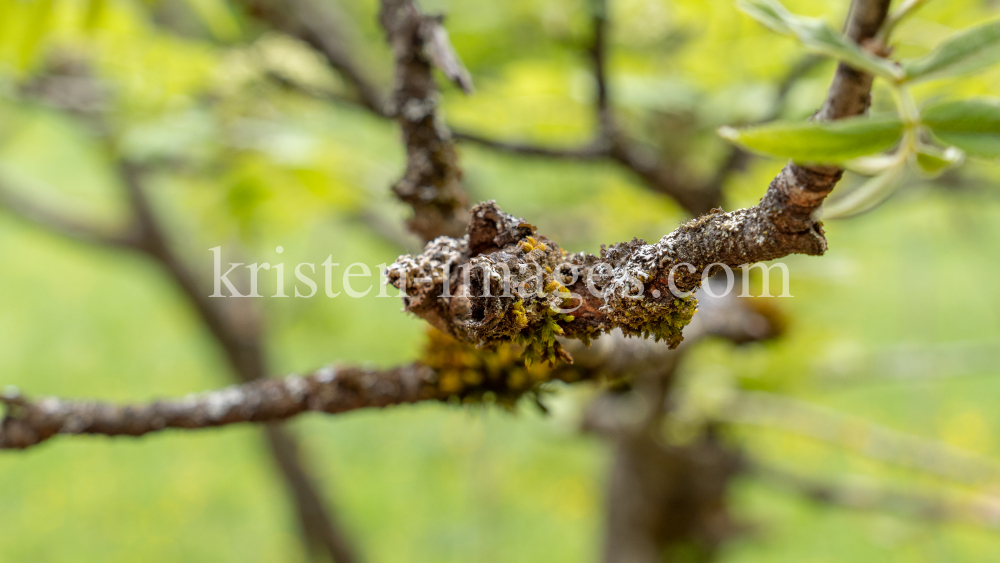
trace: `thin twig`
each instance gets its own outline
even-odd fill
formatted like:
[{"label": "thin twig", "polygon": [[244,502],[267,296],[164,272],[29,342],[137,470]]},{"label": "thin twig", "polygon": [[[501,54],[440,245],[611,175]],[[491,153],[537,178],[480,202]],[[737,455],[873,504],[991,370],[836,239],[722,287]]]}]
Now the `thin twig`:
[{"label": "thin twig", "polygon": [[277,29],[308,44],[323,56],[329,65],[338,72],[357,94],[356,98],[351,99],[376,115],[383,117],[391,117],[385,105],[384,97],[376,84],[348,52],[345,38],[347,29],[332,12],[337,9],[336,4],[328,2],[320,4],[310,0],[289,0],[285,3],[272,0],[243,0],[250,14]]},{"label": "thin twig", "polygon": [[[413,365],[386,371],[325,368],[305,377],[294,375],[281,379],[262,379],[173,401],[159,401],[144,405],[115,405],[93,401],[70,401],[53,398],[30,400],[9,389],[0,399],[9,409],[0,429],[0,449],[32,447],[59,434],[97,434],[109,436],[140,436],[170,428],[194,429],[215,427],[244,422],[279,422],[308,411],[339,413],[365,407],[378,407],[443,397],[435,386],[434,372],[425,366]],[[275,444],[287,452],[288,444]]]},{"label": "thin twig", "polygon": [[[264,381],[267,376],[267,362],[262,343],[259,317],[246,300],[211,300],[199,287],[198,280],[185,263],[171,248],[165,231],[159,222],[145,193],[143,178],[145,171],[138,165],[123,161],[119,164],[120,174],[127,191],[132,210],[142,235],[138,249],[160,264],[188,299],[224,351],[235,375],[243,382]],[[329,553],[336,563],[351,563],[357,561],[356,550],[336,524],[331,511],[327,508],[316,484],[311,481],[297,454],[299,447],[293,434],[276,428],[269,428],[265,433],[275,463],[291,492],[307,544],[311,547],[319,546]]]},{"label": "thin twig", "polygon": [[[0,184],[0,204],[20,218],[43,227],[56,234],[87,243],[140,252],[160,264],[192,304],[207,328],[219,343],[239,380],[246,382],[265,377],[267,368],[261,344],[259,319],[247,303],[239,300],[224,300],[231,303],[212,302],[200,289],[197,278],[171,247],[166,234],[155,215],[143,187],[143,167],[121,160],[117,165],[121,182],[125,186],[131,211],[128,231],[111,232],[82,222],[34,203]],[[290,489],[308,546],[321,546],[338,563],[350,563],[358,560],[353,548],[339,529],[334,528],[335,520],[323,507],[325,502],[298,458],[281,457],[298,450],[294,435],[276,430],[265,433],[276,464]],[[82,116],[97,123],[103,131],[103,115],[96,113],[89,113]]]},{"label": "thin twig", "polygon": [[596,160],[608,158],[610,150],[607,144],[599,141],[580,147],[549,147],[527,143],[507,142],[492,139],[473,133],[460,130],[452,130],[452,137],[457,140],[471,143],[501,152],[519,155],[556,159],[579,160]]},{"label": "thin twig", "polygon": [[[820,121],[827,121],[865,114],[869,107],[873,76],[853,68],[842,62],[838,66],[833,82],[830,86],[825,103],[814,118]],[[851,12],[845,27],[845,35],[854,42],[862,44],[876,36],[887,16],[890,0],[855,0],[851,5]]]},{"label": "thin twig", "polygon": [[591,44],[588,50],[591,60],[596,88],[595,107],[599,128],[598,137],[606,139],[614,137],[616,127],[611,110],[609,90],[606,68],[607,64],[608,9],[607,0],[592,0],[592,33]]},{"label": "thin twig", "polygon": [[[611,105],[611,96],[607,75],[607,33],[608,23],[606,0],[595,0],[592,21],[592,39],[587,51],[594,69],[596,89],[595,104],[599,131],[591,143],[577,147],[549,147],[523,142],[497,140],[471,131],[460,130],[452,132],[450,139],[471,143],[494,150],[523,156],[590,161],[609,159],[621,165],[632,172],[654,191],[675,199],[689,214],[697,216],[720,204],[723,185],[732,172],[742,169],[749,155],[733,147],[715,174],[702,182],[694,181],[689,172],[679,169],[678,164],[665,161],[653,151],[630,138],[617,126]],[[371,97],[353,98],[314,90],[280,76],[271,76],[285,86],[295,88],[307,95],[340,103],[359,104],[379,116],[390,117],[394,114],[383,106],[374,107],[366,101]],[[346,53],[341,50],[330,53],[328,48],[318,47],[336,69],[345,66],[356,70],[358,66],[346,63]],[[365,90],[372,82],[359,72],[343,72],[343,76],[359,90]],[[791,83],[801,75],[795,68],[791,79],[782,82],[776,106],[780,107]],[[308,33],[302,29],[278,22],[285,31],[308,41]],[[329,16],[321,12],[310,12],[315,18],[330,20]],[[329,21],[316,26],[334,28],[337,22]],[[265,13],[264,17],[273,23],[274,16]]]},{"label": "thin twig", "polygon": [[989,496],[974,496],[970,498],[958,499],[943,495],[934,495],[880,485],[864,483],[826,482],[756,462],[748,462],[748,467],[751,474],[770,486],[806,497],[822,504],[858,510],[894,513],[903,517],[934,522],[966,524],[1000,530],[1000,498]]},{"label": "thin twig", "polygon": [[0,179],[0,209],[4,209],[15,217],[53,233],[80,242],[119,249],[136,249],[140,243],[140,236],[135,229],[129,229],[117,231],[86,223],[72,216],[39,205],[20,195],[4,181]]},{"label": "thin twig", "polygon": [[305,538],[319,560],[326,559],[319,552],[325,551],[334,563],[353,563],[361,560],[353,541],[347,536],[343,526],[337,520],[335,512],[327,506],[328,501],[320,496],[313,476],[307,472],[308,466],[302,458],[296,437],[280,424],[267,424],[264,428],[266,440],[273,460],[284,478],[289,494],[293,497]]},{"label": "thin twig", "polygon": [[1000,482],[1000,462],[933,440],[923,438],[876,424],[864,419],[844,414],[838,411],[791,398],[763,392],[740,392],[718,416],[721,421],[765,427],[803,435],[848,449],[870,458],[920,471],[958,482],[975,486],[992,485]]},{"label": "thin twig", "polygon": [[171,247],[165,231],[152,209],[143,185],[145,171],[138,165],[124,161],[119,163],[120,175],[127,191],[131,207],[141,234],[137,248],[161,266],[194,307],[207,327],[223,349],[237,376],[243,381],[252,381],[266,376],[265,361],[260,343],[259,321],[246,300],[212,300],[200,286],[197,278]]}]

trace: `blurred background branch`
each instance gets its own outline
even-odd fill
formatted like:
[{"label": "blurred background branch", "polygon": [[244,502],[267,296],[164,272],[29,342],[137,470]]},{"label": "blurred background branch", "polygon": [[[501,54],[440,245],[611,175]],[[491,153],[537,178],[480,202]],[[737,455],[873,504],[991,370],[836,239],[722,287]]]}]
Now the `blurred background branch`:
[{"label": "blurred background branch", "polygon": [[[235,377],[244,383],[264,379],[269,371],[262,341],[259,315],[248,300],[212,300],[199,279],[171,246],[165,229],[161,224],[147,196],[144,182],[146,171],[138,165],[112,153],[120,184],[124,186],[128,207],[127,231],[123,234],[103,234],[100,227],[83,225],[73,218],[60,216],[57,212],[46,210],[0,187],[0,204],[10,212],[49,231],[81,241],[137,251],[158,264],[189,302],[223,352]],[[338,563],[351,563],[358,560],[355,547],[339,528],[319,489],[303,466],[295,436],[279,427],[268,427],[264,434],[276,465],[287,485],[297,511],[305,545],[311,550],[321,551]],[[80,424],[80,413],[62,413],[69,418],[54,426],[49,422],[33,429],[30,424],[11,430],[9,425],[19,426],[8,409],[4,425],[4,446],[24,447],[44,440],[64,425]],[[98,131],[107,131],[103,114],[91,112],[84,114],[91,122],[100,124]],[[105,143],[114,153],[113,141],[105,139]],[[146,423],[154,426],[161,424],[157,418]],[[85,413],[92,412],[85,406]]]}]

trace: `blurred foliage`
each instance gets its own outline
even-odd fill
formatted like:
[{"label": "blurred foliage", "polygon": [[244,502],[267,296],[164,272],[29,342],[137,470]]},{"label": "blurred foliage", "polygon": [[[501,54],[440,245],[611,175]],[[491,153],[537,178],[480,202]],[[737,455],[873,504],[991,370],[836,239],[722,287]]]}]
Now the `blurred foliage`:
[{"label": "blurred foliage", "polygon": [[[403,250],[362,218],[370,214],[397,225],[407,212],[389,197],[388,185],[402,170],[403,154],[394,126],[359,109],[291,93],[267,77],[277,70],[322,92],[345,92],[345,85],[307,46],[264,30],[239,5],[221,0],[0,0],[0,173],[39,201],[112,225],[122,220],[123,205],[106,147],[92,125],[49,105],[19,101],[18,91],[52,68],[80,63],[102,84],[91,101],[107,109],[111,146],[134,159],[161,162],[152,196],[180,248],[200,272],[211,273],[211,247],[242,248],[247,260],[386,264]],[[994,290],[1000,236],[1000,168],[976,163],[933,182],[913,179],[886,205],[860,218],[827,226],[831,250],[824,258],[789,257],[794,299],[779,300],[791,324],[781,340],[737,348],[715,341],[696,348],[684,364],[685,381],[782,392],[997,458],[1000,390],[1000,295]],[[371,561],[595,561],[599,550],[605,447],[576,433],[576,415],[589,390],[566,388],[556,395],[547,419],[528,406],[519,414],[430,405],[297,420],[322,479]],[[62,439],[30,452],[0,455],[0,561],[303,561],[286,501],[252,427],[115,440]],[[136,257],[66,242],[2,215],[0,219],[0,375],[29,393],[139,400],[217,387],[229,382],[224,361],[186,303],[156,267]],[[719,125],[752,122],[768,115],[779,81],[802,56],[793,39],[777,36],[724,3],[695,0],[614,0],[612,6],[611,86],[616,107],[632,132],[707,175],[718,163],[726,146],[714,133]],[[589,34],[585,0],[438,1],[426,5],[447,12],[450,35],[478,84],[474,97],[445,86],[444,109],[451,124],[495,136],[574,146],[591,139],[593,85],[581,47]],[[463,146],[467,184],[475,199],[496,198],[506,211],[524,216],[571,251],[638,236],[656,240],[683,219],[678,207],[612,164],[533,161]],[[1000,539],[983,531],[819,507],[747,481],[737,490],[737,512],[757,530],[725,553],[725,562],[982,561],[1000,550]],[[418,357],[423,325],[399,313],[399,302],[371,294],[362,299],[265,300],[274,373],[304,370],[332,361],[389,365]],[[785,432],[738,428],[732,435],[759,457],[821,476],[849,472],[923,486],[940,484]],[[920,56],[953,31],[997,16],[997,3],[983,0],[932,1],[896,32],[898,55]],[[375,22],[376,1],[344,0],[350,50],[381,86],[388,88],[390,57]],[[946,96],[983,96],[1000,92],[1000,69],[914,88],[919,102]],[[727,184],[727,208],[754,204],[782,163],[758,159]],[[803,119],[821,103],[833,66],[825,62],[795,83],[782,116]],[[841,26],[847,2],[798,0],[788,9]],[[875,90],[876,109],[892,109],[887,91]]]}]

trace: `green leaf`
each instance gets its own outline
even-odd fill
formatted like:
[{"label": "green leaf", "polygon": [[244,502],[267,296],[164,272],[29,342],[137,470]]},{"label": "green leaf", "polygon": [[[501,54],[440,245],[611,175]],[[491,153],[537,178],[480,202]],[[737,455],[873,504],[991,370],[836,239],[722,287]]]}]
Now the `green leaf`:
[{"label": "green leaf", "polygon": [[824,205],[821,212],[822,220],[841,219],[856,216],[870,211],[885,201],[893,194],[900,184],[906,168],[905,160],[901,160],[897,165],[876,176],[869,179],[857,189],[837,200]]},{"label": "green leaf", "polygon": [[841,60],[853,67],[893,81],[897,81],[905,77],[902,69],[894,63],[863,50],[855,43],[838,32],[821,20],[799,16],[791,13],[777,0],[739,0],[738,7],[743,11],[763,24],[779,32],[796,36],[805,46],[815,52]]},{"label": "green leaf", "polygon": [[921,79],[946,77],[974,71],[993,64],[1000,62],[1000,19],[975,27],[957,33],[940,45],[933,51],[923,57],[902,63],[907,81]]},{"label": "green leaf", "polygon": [[718,130],[721,136],[743,146],[752,151],[769,155],[789,158],[802,163],[837,163],[863,156],[874,154],[889,148],[900,138],[903,127],[897,116],[857,117],[827,122],[777,122],[740,129],[725,127]]},{"label": "green leaf", "polygon": [[972,156],[984,158],[1000,158],[1000,100],[979,98],[961,101],[954,101],[934,104],[927,107],[922,111],[921,120],[924,125],[929,128],[934,136],[944,144],[956,146]]},{"label": "green leaf", "polygon": [[846,169],[861,175],[870,176],[878,175],[895,166],[898,165],[900,159],[898,153],[879,153],[881,154],[872,155],[846,161],[840,164]]},{"label": "green leaf", "polygon": [[913,155],[914,162],[919,170],[926,175],[932,177],[936,177],[948,169],[960,165],[964,160],[964,153],[959,149],[955,147],[948,147],[944,149],[931,145],[921,143],[916,146],[916,151]]}]

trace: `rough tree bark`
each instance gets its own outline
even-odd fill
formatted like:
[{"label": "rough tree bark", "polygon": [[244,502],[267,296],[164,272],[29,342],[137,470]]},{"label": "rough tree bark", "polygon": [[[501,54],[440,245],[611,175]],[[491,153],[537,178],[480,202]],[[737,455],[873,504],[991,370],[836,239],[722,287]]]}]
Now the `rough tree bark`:
[{"label": "rough tree bark", "polygon": [[[545,330],[586,340],[617,327],[631,334],[651,335],[677,345],[680,341],[680,329],[689,321],[694,305],[682,295],[701,286],[705,268],[715,263],[733,267],[795,254],[822,255],[828,246],[820,223],[813,217],[843,173],[837,168],[804,167],[789,163],[773,180],[758,205],[725,213],[718,209],[685,224],[652,245],[638,239],[606,248],[599,257],[583,253],[567,254],[524,221],[502,213],[495,205],[483,204],[473,209],[473,222],[464,238],[435,238],[419,256],[404,255],[389,268],[390,283],[407,292],[406,308],[442,330],[479,345],[515,338],[531,342],[546,337]],[[817,119],[845,117],[866,111],[872,77],[841,64]],[[872,38],[888,9],[888,0],[856,0],[847,27],[859,42]],[[495,281],[510,279],[515,283],[523,283],[540,271],[545,295],[513,296]],[[567,293],[579,295],[580,314],[551,319],[547,311],[557,308]],[[585,286],[591,278],[566,282],[562,270],[599,272],[595,291]],[[641,299],[635,296],[636,281],[645,284]],[[463,281],[463,268],[473,273]]]},{"label": "rough tree bark", "polygon": [[393,186],[393,192],[413,209],[414,215],[408,222],[411,231],[428,241],[440,236],[459,236],[465,232],[468,221],[468,199],[461,185],[462,174],[457,162],[457,154],[449,131],[437,114],[438,93],[432,70],[436,66],[467,93],[472,91],[471,78],[451,46],[440,16],[422,14],[411,0],[383,0],[379,18],[394,53],[396,84],[389,113],[395,116],[400,126],[407,152],[406,174]]},{"label": "rough tree bark", "polygon": [[[432,356],[425,361],[385,370],[327,366],[311,374],[254,380],[244,384],[170,400],[134,405],[118,405],[96,401],[58,399],[54,397],[28,398],[12,391],[0,396],[9,409],[0,429],[0,449],[31,447],[61,434],[92,434],[110,436],[140,436],[169,429],[200,429],[247,422],[265,423],[285,420],[309,411],[336,414],[363,408],[377,408],[423,401],[482,400],[485,395],[516,398],[552,380],[572,383],[639,372],[672,360],[671,350],[650,341],[627,339],[620,332],[606,337],[590,348],[566,342],[579,357],[575,364],[561,364],[550,370],[539,366],[528,371],[514,349],[502,349],[492,352],[471,349],[452,340],[433,342]],[[698,335],[717,335],[732,339],[761,338],[770,330],[766,319],[735,302],[735,298],[722,310],[708,313],[694,323],[691,330]],[[449,382],[450,369],[468,369],[465,359],[432,357],[448,346],[447,352],[470,351],[477,361],[483,354],[492,353],[490,368],[480,367],[478,381]]]}]

